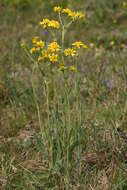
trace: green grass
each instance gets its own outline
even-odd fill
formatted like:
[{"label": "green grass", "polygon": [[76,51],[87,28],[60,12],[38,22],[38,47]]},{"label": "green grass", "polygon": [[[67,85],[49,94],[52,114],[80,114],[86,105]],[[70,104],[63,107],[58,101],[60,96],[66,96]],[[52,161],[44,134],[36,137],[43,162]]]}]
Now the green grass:
[{"label": "green grass", "polygon": [[[38,25],[38,22],[47,15],[49,19],[52,15],[52,7],[60,2],[55,0],[50,3],[38,0],[36,3],[28,0],[22,0],[4,1],[0,0],[0,68],[0,189],[5,190],[37,190],[42,189],[53,190],[72,189],[119,190],[127,190],[127,96],[127,68],[126,64],[127,56],[127,38],[126,34],[127,14],[127,8],[122,8],[122,1],[93,0],[81,1],[70,1],[69,6],[74,9],[81,10],[86,12],[87,18],[85,23],[78,23],[72,27],[70,33],[65,40],[67,45],[76,39],[86,41],[86,44],[94,43],[96,48],[86,50],[86,52],[82,54],[78,63],[79,67],[77,83],[75,83],[74,75],[70,75],[67,83],[62,79],[62,75],[59,72],[54,74],[55,92],[52,86],[52,80],[48,80],[49,83],[43,83],[39,70],[36,70],[33,79],[36,95],[33,92],[31,81],[31,75],[32,63],[20,46],[20,41],[25,40],[29,47],[33,36],[37,34],[43,36],[42,31]],[[110,43],[113,39],[116,45],[112,48]],[[61,1],[63,6],[66,6],[69,1]],[[37,105],[39,108],[39,113],[37,113]],[[39,122],[38,118],[39,114],[41,118]],[[116,19],[116,24],[112,21]],[[100,45],[104,47],[99,49]],[[125,44],[125,47],[120,45]]]}]

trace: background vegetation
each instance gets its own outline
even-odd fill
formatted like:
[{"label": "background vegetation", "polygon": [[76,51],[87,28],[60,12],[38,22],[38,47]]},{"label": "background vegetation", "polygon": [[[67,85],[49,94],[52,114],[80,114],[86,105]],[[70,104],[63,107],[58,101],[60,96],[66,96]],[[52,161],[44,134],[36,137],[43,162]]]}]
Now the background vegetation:
[{"label": "background vegetation", "polygon": [[[45,0],[38,0],[34,1],[28,0],[0,0],[0,188],[3,190],[15,190],[64,189],[86,189],[123,190],[127,190],[127,93],[127,32],[126,28],[127,24],[127,1],[115,0],[110,1],[104,0],[71,0],[53,0],[49,1]],[[73,154],[71,175],[69,181],[69,186],[66,188],[63,172],[66,169],[60,160],[50,171],[49,160],[40,131],[30,78],[31,62],[20,46],[22,39],[30,46],[31,39],[36,35],[42,35],[42,30],[37,23],[44,17],[54,16],[52,10],[54,5],[68,6],[73,9],[83,11],[86,15],[86,23],[79,23],[71,28],[71,32],[66,38],[67,44],[75,39],[85,41],[89,48],[81,56],[79,62],[79,77],[80,81],[79,90],[81,95],[80,99],[82,103],[82,117],[81,130],[79,133],[81,137],[81,147],[82,151],[80,155],[80,173],[78,170],[79,166],[75,159],[76,145],[69,151]],[[35,79],[37,96],[42,115],[45,119],[45,124],[47,117],[46,106],[45,104],[42,85],[40,81],[40,76],[36,74]],[[72,93],[71,100],[72,104],[75,103],[75,97]],[[60,117],[60,113],[57,111],[56,118]],[[70,112],[75,115],[74,109]]]}]

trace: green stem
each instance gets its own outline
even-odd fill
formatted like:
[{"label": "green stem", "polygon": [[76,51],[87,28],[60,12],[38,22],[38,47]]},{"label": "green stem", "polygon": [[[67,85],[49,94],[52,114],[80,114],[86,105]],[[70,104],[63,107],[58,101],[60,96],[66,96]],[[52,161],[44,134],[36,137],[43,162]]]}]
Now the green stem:
[{"label": "green stem", "polygon": [[[80,99],[79,86],[77,74],[77,71],[75,74],[75,92],[77,99],[77,119],[75,120],[77,120],[76,124],[77,122],[77,128],[76,126],[77,130],[77,133],[76,131],[77,135],[78,146],[77,149],[77,157],[79,165],[78,170],[80,172],[78,172],[80,176],[81,168],[81,164],[80,160],[81,154],[81,141],[80,132],[82,121],[82,108]],[[77,57],[76,60],[76,69],[77,67],[77,63],[78,65],[77,61]]]},{"label": "green stem", "polygon": [[35,71],[36,65],[37,64],[34,64],[32,69],[31,80],[32,87],[34,99],[37,111],[39,123],[41,134],[42,135],[43,134],[41,120],[40,111],[39,107],[36,93],[33,80],[33,76]]}]

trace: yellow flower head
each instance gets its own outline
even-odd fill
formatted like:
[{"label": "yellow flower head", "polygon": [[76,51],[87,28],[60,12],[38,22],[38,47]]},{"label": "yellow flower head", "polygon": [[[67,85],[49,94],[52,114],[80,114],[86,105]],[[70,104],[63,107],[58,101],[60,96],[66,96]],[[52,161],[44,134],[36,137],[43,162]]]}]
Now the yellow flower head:
[{"label": "yellow flower head", "polygon": [[22,46],[20,47],[24,49],[25,47],[25,41],[22,41],[20,45]]},{"label": "yellow flower head", "polygon": [[125,8],[127,7],[127,2],[125,1],[122,2],[122,7]]},{"label": "yellow flower head", "polygon": [[34,47],[33,46],[30,50],[31,55],[32,54],[36,52],[36,48]]},{"label": "yellow flower head", "polygon": [[63,9],[59,6],[55,6],[53,10],[55,11],[53,12],[57,12],[60,13],[62,10]]},{"label": "yellow flower head", "polygon": [[58,29],[60,28],[60,26],[59,22],[55,20],[51,20],[48,25],[50,27]]},{"label": "yellow flower head", "polygon": [[112,40],[110,43],[111,46],[114,46],[115,44],[116,43]]},{"label": "yellow flower head", "polygon": [[113,19],[113,23],[116,24],[117,23],[117,19]]},{"label": "yellow flower head", "polygon": [[40,23],[40,24],[43,28],[47,28],[48,24],[50,21],[50,20],[46,18],[47,19],[43,19]]},{"label": "yellow flower head", "polygon": [[38,57],[38,62],[39,62],[43,61],[43,57],[41,56]]},{"label": "yellow flower head", "polygon": [[103,44],[100,44],[98,48],[101,49],[103,48]]},{"label": "yellow flower head", "polygon": [[89,47],[85,44],[83,44],[82,48],[85,49],[87,49]]},{"label": "yellow flower head", "polygon": [[68,8],[66,8],[62,10],[62,13],[64,13],[68,15],[69,15],[73,12]]},{"label": "yellow flower head", "polygon": [[90,43],[90,47],[91,49],[94,48],[95,44],[94,43]]},{"label": "yellow flower head", "polygon": [[75,12],[74,12],[68,8],[64,9],[61,11],[65,14],[66,14],[73,19],[75,18]]},{"label": "yellow flower head", "polygon": [[42,53],[42,58],[44,59],[48,58],[49,54],[49,51],[47,50],[43,50]]},{"label": "yellow flower head", "polygon": [[76,53],[75,49],[71,48],[68,48],[64,50],[64,55],[66,56],[70,56],[74,57],[76,54]]},{"label": "yellow flower head", "polygon": [[40,37],[36,36],[32,39],[33,44],[36,44],[38,41],[39,38]]},{"label": "yellow flower head", "polygon": [[36,47],[35,50],[36,51],[40,51],[42,49],[40,47]]},{"label": "yellow flower head", "polygon": [[85,18],[85,14],[81,12],[76,12],[76,17],[80,19]]},{"label": "yellow flower head", "polygon": [[62,13],[66,14],[74,20],[78,19],[85,18],[85,15],[81,12],[75,12],[71,10],[68,8],[65,9],[64,10],[63,8]]},{"label": "yellow flower head", "polygon": [[77,19],[80,19],[85,18],[85,15],[81,12],[71,12],[73,13],[69,16],[73,17],[71,18],[75,20]]},{"label": "yellow flower head", "polygon": [[47,19],[43,19],[41,23],[40,21],[40,24],[44,29],[48,27],[54,28],[55,29],[59,29],[60,27],[60,25],[58,21],[54,20],[50,20],[46,18]]},{"label": "yellow flower head", "polygon": [[36,47],[40,47],[42,50],[45,46],[45,42],[41,40],[39,41],[38,41],[35,43]]},{"label": "yellow flower head", "polygon": [[68,69],[67,68],[65,65],[61,64],[60,67],[60,71],[64,71],[63,72]]},{"label": "yellow flower head", "polygon": [[73,43],[72,42],[72,46],[74,46],[74,47],[79,49],[80,48],[84,45],[81,41],[77,41]]},{"label": "yellow flower head", "polygon": [[75,72],[76,71],[76,67],[72,65],[71,67],[70,65],[70,71]]},{"label": "yellow flower head", "polygon": [[53,63],[58,62],[58,55],[53,53],[51,54],[49,54],[48,57],[51,63],[52,62]]},{"label": "yellow flower head", "polygon": [[48,50],[52,52],[58,52],[60,49],[60,47],[58,43],[57,42],[53,42],[48,45]]}]

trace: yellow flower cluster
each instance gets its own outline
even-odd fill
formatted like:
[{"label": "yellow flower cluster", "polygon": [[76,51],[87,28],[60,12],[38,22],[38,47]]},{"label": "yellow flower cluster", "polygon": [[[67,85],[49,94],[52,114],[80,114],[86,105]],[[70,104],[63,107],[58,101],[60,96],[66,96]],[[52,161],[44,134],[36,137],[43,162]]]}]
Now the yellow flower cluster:
[{"label": "yellow flower cluster", "polygon": [[87,45],[80,41],[75,41],[77,42],[72,43],[72,46],[75,48],[80,49],[81,47],[85,49],[89,48],[88,47]]},{"label": "yellow flower cluster", "polygon": [[51,62],[53,63],[58,62],[58,55],[54,53],[51,54],[50,53],[48,57],[50,61]]},{"label": "yellow flower cluster", "polygon": [[38,46],[41,50],[42,49],[45,47],[45,42],[41,40],[39,41],[35,44],[37,48]]},{"label": "yellow flower cluster", "polygon": [[63,9],[59,6],[55,6],[54,8],[54,12],[56,12],[60,13],[62,10]]},{"label": "yellow flower cluster", "polygon": [[58,62],[58,54],[53,53],[49,53],[48,50],[44,50],[44,52],[43,50],[41,56],[38,57],[38,62],[44,61],[47,60],[48,62],[48,60],[53,63]]},{"label": "yellow flower cluster", "polygon": [[39,38],[40,37],[36,36],[32,39],[33,44],[36,44],[38,42]]},{"label": "yellow flower cluster", "polygon": [[73,48],[68,48],[64,50],[64,55],[66,56],[70,56],[74,57],[76,54],[76,50]]},{"label": "yellow flower cluster", "polygon": [[64,64],[63,64],[61,64],[60,67],[60,71],[64,71],[63,72],[68,69],[67,68]]},{"label": "yellow flower cluster", "polygon": [[32,42],[34,46],[30,49],[30,53],[32,54],[43,49],[44,49],[45,45],[45,42],[41,40],[40,41],[38,36],[35,36],[32,40]]},{"label": "yellow flower cluster", "polygon": [[46,49],[42,51],[42,60],[47,59],[49,55],[49,51]]},{"label": "yellow flower cluster", "polygon": [[55,42],[52,42],[49,44],[47,49],[43,49],[40,56],[38,58],[38,62],[40,62],[44,60],[48,60],[53,63],[58,62],[59,59],[58,56],[57,52],[60,51],[60,47],[58,43],[54,41]]},{"label": "yellow flower cluster", "polygon": [[35,47],[32,47],[30,50],[31,55],[32,54],[37,51]]},{"label": "yellow flower cluster", "polygon": [[[74,57],[78,55],[78,49],[83,48],[85,49],[88,48],[87,45],[80,41],[73,42],[70,48],[62,49],[58,43],[56,42],[58,41],[53,41],[49,43],[48,44],[48,45],[37,36],[35,36],[32,40],[33,45],[31,49],[30,48],[30,53],[32,54],[37,52],[35,58],[37,58],[38,63],[43,62],[48,62],[53,63],[60,62],[63,57],[63,56],[67,56]],[[54,12],[58,13],[59,14],[67,15],[67,16],[71,17],[72,21],[75,20],[82,18],[85,18],[85,15],[81,12],[75,12],[68,8],[63,8],[59,6],[55,6],[57,7],[54,7]],[[45,29],[50,28],[54,29],[58,29],[60,28],[61,18],[59,23],[57,20],[50,19],[52,20],[47,19],[49,18],[44,18],[40,23],[41,26]],[[68,66],[65,64],[64,65],[64,61],[63,62],[63,64],[60,64],[58,65],[60,70],[63,71],[67,70],[72,72],[76,71],[76,67],[74,65]],[[62,59],[63,61],[64,59]]]},{"label": "yellow flower cluster", "polygon": [[79,49],[80,48],[84,45],[81,41],[77,41],[73,43],[72,42],[72,46],[73,46]]},{"label": "yellow flower cluster", "polygon": [[67,56],[72,56],[72,57],[76,56],[76,49],[80,49],[82,46],[83,49],[87,49],[89,47],[87,45],[80,41],[75,41],[77,42],[72,43],[72,48],[68,48],[64,50],[64,55]]},{"label": "yellow flower cluster", "polygon": [[46,49],[44,49],[41,53],[41,54],[38,58],[38,62],[45,61],[43,60],[48,60],[49,56],[49,51]]},{"label": "yellow flower cluster", "polygon": [[57,6],[55,7],[54,8],[54,12],[62,13],[66,14],[74,20],[85,18],[85,14],[84,14],[81,12],[72,11],[72,10],[68,8],[62,9],[62,7]]},{"label": "yellow flower cluster", "polygon": [[[64,64],[61,64],[60,67],[60,71],[64,72],[64,71],[68,69]],[[69,71],[74,72],[76,71],[76,67],[73,65],[72,64],[69,68]]]},{"label": "yellow flower cluster", "polygon": [[79,19],[85,18],[85,15],[81,12],[77,12],[73,11],[75,12],[72,11],[68,8],[64,9],[61,11],[66,14],[74,20]]},{"label": "yellow flower cluster", "polygon": [[40,22],[40,24],[45,30],[48,26],[49,27],[56,29],[59,29],[60,27],[60,23],[58,21],[54,20],[50,20],[46,18],[44,19]]}]

